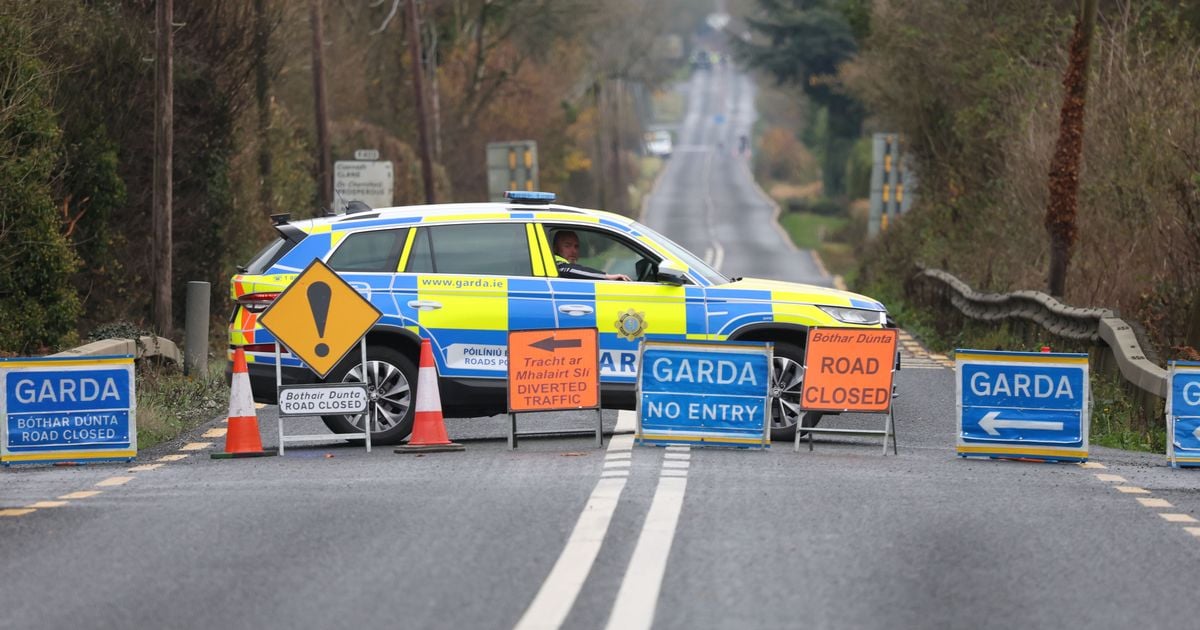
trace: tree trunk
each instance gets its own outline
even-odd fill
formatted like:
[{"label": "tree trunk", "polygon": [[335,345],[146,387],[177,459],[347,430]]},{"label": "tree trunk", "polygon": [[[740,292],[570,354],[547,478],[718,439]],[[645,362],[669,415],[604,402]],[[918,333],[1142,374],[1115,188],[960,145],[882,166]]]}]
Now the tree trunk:
[{"label": "tree trunk", "polygon": [[318,161],[317,166],[318,188],[320,197],[319,202],[323,210],[333,207],[332,173],[330,139],[326,92],[323,69],[323,21],[321,0],[310,0],[310,19],[312,34],[313,81],[314,91]]},{"label": "tree trunk", "polygon": [[1071,41],[1069,63],[1063,80],[1064,98],[1060,114],[1060,130],[1051,164],[1049,178],[1049,199],[1045,222],[1050,239],[1050,260],[1047,292],[1056,297],[1063,297],[1076,233],[1078,180],[1082,151],[1090,45],[1096,17],[1097,0],[1083,0],[1081,12],[1076,23]]},{"label": "tree trunk", "polygon": [[420,34],[416,0],[408,0],[408,27],[409,47],[412,65],[412,78],[416,108],[419,148],[421,159],[425,201],[428,204],[436,203],[436,198],[429,141],[426,109],[423,88],[423,66],[421,62],[420,43]]},{"label": "tree trunk", "polygon": [[154,299],[153,306],[153,320],[159,335],[169,338],[173,332],[172,259],[173,241],[172,237],[173,141],[173,0],[158,0],[156,7],[156,56],[155,73],[156,105],[154,134],[155,138],[155,160],[153,178],[153,207],[152,211],[153,243],[152,247]]}]

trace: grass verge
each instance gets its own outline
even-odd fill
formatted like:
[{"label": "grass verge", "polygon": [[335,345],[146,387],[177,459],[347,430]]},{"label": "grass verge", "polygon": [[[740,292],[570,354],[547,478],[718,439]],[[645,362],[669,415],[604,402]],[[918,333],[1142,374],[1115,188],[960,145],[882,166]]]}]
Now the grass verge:
[{"label": "grass verge", "polygon": [[137,426],[139,451],[176,438],[185,432],[203,424],[226,412],[228,408],[229,388],[224,379],[224,360],[211,361],[206,373],[195,377],[183,375],[176,365],[139,365],[137,372]]}]

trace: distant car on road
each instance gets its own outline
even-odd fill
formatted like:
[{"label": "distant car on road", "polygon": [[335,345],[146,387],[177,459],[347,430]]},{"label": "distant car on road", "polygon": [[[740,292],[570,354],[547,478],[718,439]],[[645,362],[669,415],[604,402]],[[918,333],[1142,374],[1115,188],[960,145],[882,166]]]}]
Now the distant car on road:
[{"label": "distant car on road", "polygon": [[672,155],[673,147],[672,137],[670,132],[665,130],[659,130],[645,133],[645,150],[648,155],[664,158],[668,158]]},{"label": "distant car on road", "polygon": [[[235,304],[229,327],[230,354],[239,346],[245,349],[255,400],[276,402],[275,338],[258,323],[258,317],[313,259],[320,259],[384,313],[367,335],[367,366],[356,349],[331,370],[328,381],[367,381],[371,405],[368,414],[324,416],[323,420],[336,433],[360,432],[369,421],[374,441],[396,444],[411,433],[421,338],[431,341],[445,416],[468,417],[506,413],[507,337],[509,330],[591,327],[599,329],[601,400],[605,408],[635,409],[638,350],[642,341],[767,341],[775,343],[770,393],[772,437],[787,440],[798,426],[815,426],[821,413],[800,410],[805,337],[810,326],[877,328],[888,325],[883,304],[855,293],[808,285],[725,276],[688,251],[644,225],[621,215],[554,204],[551,193],[510,192],[505,203],[444,204],[380,209],[295,221],[280,217],[275,226],[279,236],[230,280]],[[580,264],[611,274],[627,275],[631,281],[561,278],[550,243],[564,230],[576,235]],[[316,375],[286,350],[280,360],[283,384],[314,382]]]}]

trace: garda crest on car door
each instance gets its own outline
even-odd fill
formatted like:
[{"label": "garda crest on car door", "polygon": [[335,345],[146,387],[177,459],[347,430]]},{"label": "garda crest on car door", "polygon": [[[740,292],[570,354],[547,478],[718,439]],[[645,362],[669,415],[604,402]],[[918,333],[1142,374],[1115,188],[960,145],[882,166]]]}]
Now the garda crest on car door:
[{"label": "garda crest on car door", "polygon": [[552,328],[555,324],[547,278],[534,276],[528,225],[517,222],[426,224],[417,228],[410,244],[405,267],[409,285],[398,298],[402,310],[418,322],[421,335],[431,339],[440,375],[453,377],[506,378],[507,368],[507,334],[510,329]]}]

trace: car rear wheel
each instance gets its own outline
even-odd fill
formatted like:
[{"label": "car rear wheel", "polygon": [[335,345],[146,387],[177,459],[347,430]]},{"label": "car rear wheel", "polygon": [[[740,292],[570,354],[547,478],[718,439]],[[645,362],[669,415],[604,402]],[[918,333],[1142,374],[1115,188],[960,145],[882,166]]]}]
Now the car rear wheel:
[{"label": "car rear wheel", "polygon": [[772,441],[789,441],[795,438],[797,427],[806,428],[817,426],[823,416],[821,412],[801,410],[804,369],[804,351],[801,347],[785,342],[777,342],[774,346],[772,381],[770,389],[771,437]]},{"label": "car rear wheel", "polygon": [[[364,429],[364,422],[370,422],[373,444],[387,445],[399,443],[411,434],[415,408],[415,387],[417,370],[412,360],[404,354],[392,348],[380,346],[369,346],[367,351],[366,378],[369,402],[367,413],[354,415],[337,415],[321,416],[324,423],[334,433],[361,433]],[[359,353],[354,353],[339,365],[327,380],[331,382],[363,382],[364,371]]]}]

